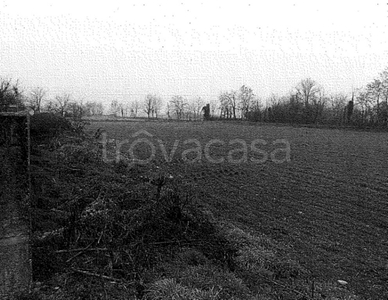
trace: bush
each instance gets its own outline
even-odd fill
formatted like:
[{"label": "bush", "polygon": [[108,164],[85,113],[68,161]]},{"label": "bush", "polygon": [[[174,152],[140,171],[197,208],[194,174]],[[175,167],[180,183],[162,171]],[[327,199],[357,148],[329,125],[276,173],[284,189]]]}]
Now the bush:
[{"label": "bush", "polygon": [[58,135],[67,131],[72,131],[72,127],[70,122],[64,118],[60,116],[50,113],[39,113],[31,116],[31,125],[30,130],[31,134],[31,138],[38,141],[49,140]]}]

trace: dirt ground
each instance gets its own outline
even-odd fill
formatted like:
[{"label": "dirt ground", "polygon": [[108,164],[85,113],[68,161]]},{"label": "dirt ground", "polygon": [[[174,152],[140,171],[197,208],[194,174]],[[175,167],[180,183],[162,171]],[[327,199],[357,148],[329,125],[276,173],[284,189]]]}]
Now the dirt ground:
[{"label": "dirt ground", "polygon": [[[346,280],[349,288],[368,299],[384,299],[388,297],[388,133],[361,132],[329,129],[297,128],[282,126],[258,126],[217,122],[193,123],[159,122],[102,123],[92,122],[88,129],[94,131],[100,127],[106,129],[109,142],[113,145],[118,141],[122,143],[119,153],[127,157],[130,149],[143,160],[150,157],[148,164],[192,184],[197,195],[206,201],[216,215],[251,230],[264,233],[276,240],[288,245],[288,253],[311,272],[311,277],[321,280]],[[198,147],[203,156],[194,163],[189,163],[184,157],[196,158],[197,152],[183,152]],[[245,141],[247,158],[245,162],[243,152],[229,152],[243,147]],[[278,163],[286,158],[286,144],[290,146],[289,161]],[[261,163],[250,160],[264,158],[266,154],[269,158]],[[256,151],[250,148],[255,140]],[[213,161],[224,158],[223,162],[217,163]],[[206,150],[213,162],[206,158]],[[257,152],[257,147],[265,152]],[[240,157],[244,161],[236,162]]]}]

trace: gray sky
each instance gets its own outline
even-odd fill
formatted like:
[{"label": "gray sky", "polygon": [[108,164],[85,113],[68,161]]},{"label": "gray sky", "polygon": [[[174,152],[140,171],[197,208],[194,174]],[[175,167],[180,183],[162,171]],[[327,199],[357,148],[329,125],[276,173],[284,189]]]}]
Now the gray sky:
[{"label": "gray sky", "polygon": [[26,89],[41,86],[49,89],[51,97],[64,92],[69,92],[76,98],[101,101],[141,99],[148,93],[156,93],[166,101],[174,94],[186,95],[190,98],[200,96],[207,100],[216,99],[220,92],[238,88],[243,84],[252,87],[256,95],[264,98],[273,93],[280,95],[285,94],[303,78],[310,77],[325,87],[328,93],[342,92],[350,93],[353,87],[362,87],[388,66],[388,1],[259,1],[123,1],[119,0],[101,1],[38,1],[0,0],[0,76],[18,78]]}]

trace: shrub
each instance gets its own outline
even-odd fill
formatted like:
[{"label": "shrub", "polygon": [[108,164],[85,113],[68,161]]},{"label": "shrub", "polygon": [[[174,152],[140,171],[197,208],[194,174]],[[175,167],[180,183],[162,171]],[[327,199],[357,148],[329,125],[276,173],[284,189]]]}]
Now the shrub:
[{"label": "shrub", "polygon": [[40,141],[49,140],[61,133],[68,131],[72,131],[72,127],[69,121],[62,117],[51,113],[39,113],[31,116],[31,125],[30,129],[31,133],[31,137],[33,140]]}]

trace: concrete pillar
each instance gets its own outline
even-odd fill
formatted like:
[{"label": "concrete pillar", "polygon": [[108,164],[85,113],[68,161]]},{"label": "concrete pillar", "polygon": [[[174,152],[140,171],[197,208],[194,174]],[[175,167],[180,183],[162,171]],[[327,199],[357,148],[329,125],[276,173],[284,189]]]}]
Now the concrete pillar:
[{"label": "concrete pillar", "polygon": [[[11,145],[6,143],[0,146],[0,299],[8,299],[14,294],[28,290],[31,282],[31,265],[29,249],[29,225],[28,202],[29,188],[28,165],[22,152],[26,147],[22,147],[21,143],[15,144],[13,140]],[[20,116],[15,118],[23,125],[23,120]],[[26,139],[26,136],[17,138]],[[0,115],[0,121],[4,117]]]}]

